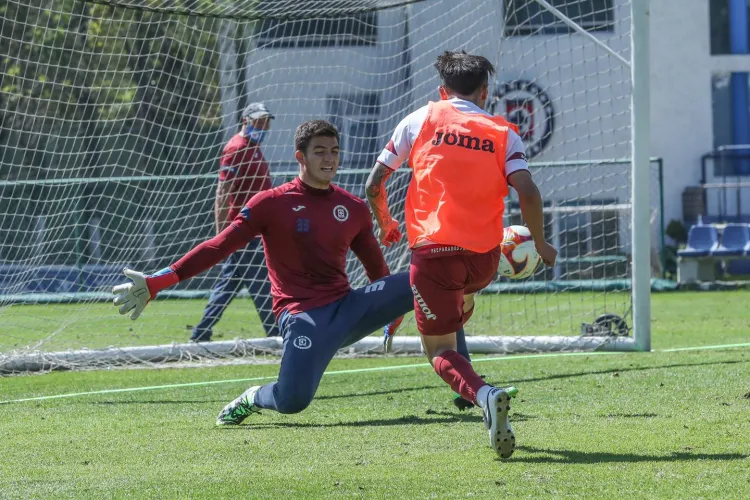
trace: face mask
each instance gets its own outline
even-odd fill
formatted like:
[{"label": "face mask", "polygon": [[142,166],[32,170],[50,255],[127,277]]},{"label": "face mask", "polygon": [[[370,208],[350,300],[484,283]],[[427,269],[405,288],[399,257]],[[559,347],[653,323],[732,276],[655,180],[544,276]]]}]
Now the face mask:
[{"label": "face mask", "polygon": [[246,134],[250,140],[258,144],[260,144],[264,139],[267,133],[267,130],[262,130],[254,129],[251,125],[247,125]]}]

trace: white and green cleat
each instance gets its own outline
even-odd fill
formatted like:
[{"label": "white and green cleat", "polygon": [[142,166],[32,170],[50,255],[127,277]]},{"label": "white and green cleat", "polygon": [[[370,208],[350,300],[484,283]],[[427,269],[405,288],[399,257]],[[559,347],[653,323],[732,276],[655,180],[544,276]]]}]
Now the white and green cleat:
[{"label": "white and green cleat", "polygon": [[240,396],[224,407],[217,417],[216,426],[235,425],[240,425],[251,413],[260,413],[260,409],[253,404],[255,394],[261,386],[254,386],[247,390]]}]

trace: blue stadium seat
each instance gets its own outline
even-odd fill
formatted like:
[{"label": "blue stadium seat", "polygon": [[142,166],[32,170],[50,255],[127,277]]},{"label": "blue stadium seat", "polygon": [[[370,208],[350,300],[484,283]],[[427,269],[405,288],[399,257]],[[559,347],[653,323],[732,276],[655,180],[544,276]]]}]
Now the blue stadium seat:
[{"label": "blue stadium seat", "polygon": [[694,225],[689,229],[687,248],[678,251],[678,256],[688,258],[708,257],[713,252],[718,249],[719,245],[718,240],[719,240],[717,228],[709,225]]},{"label": "blue stadium seat", "polygon": [[734,257],[747,255],[747,249],[750,245],[750,226],[743,224],[728,224],[724,229],[719,247],[710,254],[717,257]]}]

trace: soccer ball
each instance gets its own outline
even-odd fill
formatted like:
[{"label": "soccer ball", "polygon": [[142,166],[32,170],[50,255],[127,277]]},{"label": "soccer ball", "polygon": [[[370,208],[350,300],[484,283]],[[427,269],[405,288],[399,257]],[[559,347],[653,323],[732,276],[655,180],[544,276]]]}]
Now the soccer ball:
[{"label": "soccer ball", "polygon": [[541,259],[535,247],[530,231],[526,227],[515,225],[504,228],[503,240],[501,244],[501,257],[498,271],[500,275],[515,280],[527,278],[533,274],[537,267]]}]

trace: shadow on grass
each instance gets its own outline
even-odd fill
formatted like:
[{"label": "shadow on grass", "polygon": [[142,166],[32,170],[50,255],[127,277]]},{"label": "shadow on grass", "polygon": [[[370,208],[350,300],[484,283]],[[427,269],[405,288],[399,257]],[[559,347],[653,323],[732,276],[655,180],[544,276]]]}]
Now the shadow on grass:
[{"label": "shadow on grass", "polygon": [[[692,363],[675,363],[666,365],[631,367],[613,368],[602,370],[587,371],[563,374],[556,374],[539,377],[532,377],[502,382],[508,385],[519,385],[526,382],[536,382],[576,378],[593,375],[619,374],[631,372],[638,372],[650,370],[667,370],[676,368],[724,365],[750,363],[750,360],[744,359],[742,360],[734,360]],[[435,389],[448,389],[447,386],[438,382],[437,384],[395,389],[317,396],[315,400],[331,400],[345,398],[355,398],[371,396],[389,395]],[[137,400],[133,401],[102,401],[98,402],[84,401],[78,401],[82,404],[170,404],[197,404],[208,403],[225,404],[229,401],[221,400]],[[15,403],[15,401],[0,402],[0,406]],[[652,415],[631,415],[635,417],[643,417]],[[620,415],[626,417],[630,415]]]},{"label": "shadow on grass", "polygon": [[[726,361],[705,362],[693,363],[676,363],[667,365],[653,366],[631,367],[614,368],[603,370],[587,371],[563,374],[556,374],[538,377],[533,377],[518,379],[514,379],[510,381],[501,381],[505,385],[518,385],[528,382],[537,382],[553,380],[569,379],[593,375],[604,375],[617,373],[619,374],[631,372],[637,372],[649,370],[666,370],[685,367],[694,367],[750,363],[750,360],[730,360]],[[433,389],[448,388],[443,384],[415,387],[375,391],[330,395],[315,397],[319,400],[323,400],[369,396],[387,395]],[[479,366],[479,370],[481,373],[481,366]]]},{"label": "shadow on grass", "polygon": [[654,413],[610,413],[608,414],[601,414],[596,417],[603,418],[652,418],[660,416]]},{"label": "shadow on grass", "polygon": [[445,389],[449,391],[451,390],[445,383],[439,383],[434,385],[425,385],[417,387],[413,387],[394,389],[364,392],[317,396],[314,398],[317,400],[332,400],[337,399],[365,396],[391,395],[410,392],[415,392],[434,389]]},{"label": "shadow on grass", "polygon": [[[425,425],[461,423],[483,424],[482,416],[476,413],[456,413],[428,410],[426,417],[414,415],[410,415],[389,419],[375,419],[356,421],[347,421],[312,423],[306,422],[279,422],[255,424],[249,419],[245,425],[226,427],[220,427],[221,430],[249,431],[262,429],[285,428],[326,428],[349,427],[366,427],[416,425]],[[520,422],[534,419],[534,416],[517,413],[511,416],[511,422]]]},{"label": "shadow on grass", "polygon": [[[721,461],[732,460],[744,460],[749,456],[737,453],[721,453],[715,454],[703,453],[674,452],[667,455],[643,455],[627,453],[587,452],[568,450],[557,450],[524,446],[520,446],[516,448],[524,453],[514,455],[509,462],[538,463],[583,464],[629,462],[677,462],[711,460]],[[528,456],[525,453],[539,454],[552,456]],[[497,461],[505,461],[498,458]]]},{"label": "shadow on grass", "polygon": [[[168,401],[156,400],[134,400],[132,401],[98,401],[81,403],[88,405],[134,405],[138,404],[149,405],[192,404],[214,404],[217,408],[227,403],[223,400],[172,400]],[[457,421],[470,422],[472,421],[481,422],[482,418],[479,414],[474,412],[460,413],[455,413],[448,411],[438,411],[427,408],[426,415],[437,415],[451,419],[451,421]],[[620,419],[627,418],[654,418],[660,416],[654,413],[610,413],[592,416],[592,418]],[[538,418],[536,417],[517,412],[512,412],[510,416],[511,422],[522,422]],[[333,426],[333,424],[305,424],[300,427]],[[396,420],[391,424],[386,424],[382,423],[379,425],[397,425],[400,423],[412,423],[411,421],[405,422]],[[434,420],[424,419],[416,423],[434,423]],[[269,414],[274,414],[273,410],[261,410]],[[297,426],[297,424],[282,424],[290,426]],[[356,425],[366,425],[365,421]],[[413,417],[403,417],[410,419]],[[278,424],[269,424],[273,426]]]},{"label": "shadow on grass", "polygon": [[750,360],[735,360],[689,363],[675,363],[666,365],[633,367],[613,368],[602,370],[589,371],[566,374],[559,374],[515,380],[511,383],[534,382],[552,380],[574,378],[592,375],[604,375],[617,373],[640,372],[650,370],[668,370],[676,368],[691,367],[695,367],[736,364],[750,363]]}]

